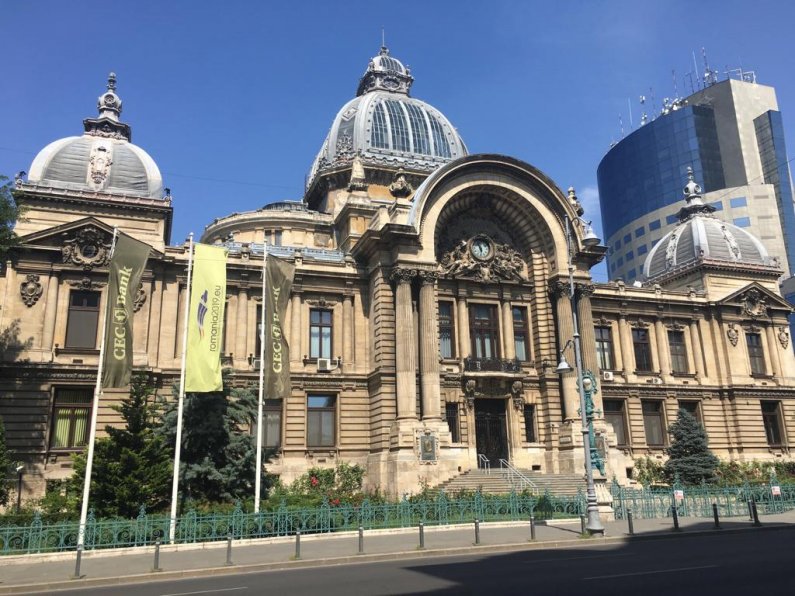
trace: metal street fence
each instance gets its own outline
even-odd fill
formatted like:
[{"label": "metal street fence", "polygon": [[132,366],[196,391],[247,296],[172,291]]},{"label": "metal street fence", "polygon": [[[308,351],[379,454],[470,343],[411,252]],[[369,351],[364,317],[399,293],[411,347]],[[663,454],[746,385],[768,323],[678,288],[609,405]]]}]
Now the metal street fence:
[{"label": "metal street fence", "polygon": [[[295,534],[326,533],[346,530],[396,528],[417,526],[421,521],[425,526],[468,523],[476,519],[483,521],[511,521],[579,516],[586,508],[583,493],[571,497],[537,496],[514,492],[507,495],[485,495],[479,492],[453,499],[441,492],[433,497],[404,499],[398,503],[373,503],[366,499],[359,507],[346,504],[333,506],[326,500],[319,508],[305,509],[289,508],[283,503],[277,510],[246,514],[239,504],[229,513],[202,514],[192,509],[177,519],[176,543],[193,543],[225,540],[230,533],[234,539],[262,538]],[[88,517],[85,539],[85,550],[153,545],[158,537],[168,536],[169,520],[168,516],[148,514],[142,506],[137,519],[96,519],[92,511]],[[0,555],[70,551],[75,550],[79,523],[72,521],[46,525],[37,513],[29,526],[0,526]]]},{"label": "metal street fence", "polygon": [[712,505],[717,504],[720,517],[750,516],[749,501],[755,501],[760,514],[780,513],[795,509],[795,484],[781,485],[773,481],[767,484],[755,485],[747,484],[735,487],[719,487],[704,485],[687,487],[676,484],[672,487],[645,489],[633,489],[623,487],[614,482],[610,490],[613,500],[613,508],[616,519],[625,519],[627,510],[631,509],[634,519],[671,517],[675,506],[679,517],[713,517]]}]

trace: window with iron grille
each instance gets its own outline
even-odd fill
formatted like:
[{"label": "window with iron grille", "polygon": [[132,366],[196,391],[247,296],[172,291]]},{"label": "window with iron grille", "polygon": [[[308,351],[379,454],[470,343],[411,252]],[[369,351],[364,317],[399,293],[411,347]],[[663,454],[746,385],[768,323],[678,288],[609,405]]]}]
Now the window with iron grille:
[{"label": "window with iron grille", "polygon": [[310,358],[331,358],[333,325],[332,320],[332,311],[321,309],[310,309],[310,347],[309,354]]},{"label": "window with iron grille", "polygon": [[307,398],[307,423],[306,427],[307,439],[307,447],[334,447],[336,435],[335,429],[336,411],[336,397],[328,395],[309,395]]},{"label": "window with iron grille", "polygon": [[668,330],[668,339],[671,362],[671,370],[675,373],[685,373],[689,372],[684,332],[679,330]]},{"label": "window with iron grille", "polygon": [[653,370],[648,330],[641,328],[634,328],[632,331],[632,336],[635,360],[635,367],[637,371],[646,372],[650,372]]},{"label": "window with iron grille", "polygon": [[448,426],[451,433],[452,441],[454,443],[459,443],[460,441],[459,405],[456,403],[445,403],[445,415]]},{"label": "window with iron grille", "polygon": [[612,335],[610,326],[600,326],[595,328],[596,348],[598,362],[600,370],[610,370],[614,369],[612,342]]},{"label": "window with iron grille", "polygon": [[440,352],[442,358],[453,358],[455,355],[455,338],[454,331],[453,304],[450,302],[444,301],[439,303],[439,330]]},{"label": "window with iron grille", "polygon": [[762,375],[766,374],[766,367],[763,347],[762,344],[761,334],[749,332],[750,333],[746,333],[746,340],[750,364],[752,374]]},{"label": "window with iron grille", "polygon": [[88,441],[91,412],[93,401],[93,393],[91,388],[68,388],[59,388],[55,390],[51,430],[50,449],[78,449],[86,446]]},{"label": "window with iron grille", "polygon": [[528,318],[527,307],[513,306],[512,313],[514,337],[515,356],[518,361],[530,361]]},{"label": "window with iron grille", "polygon": [[74,290],[70,292],[65,347],[70,348],[83,348],[92,349],[96,348],[96,343],[99,313],[100,293],[95,291],[82,291]]}]

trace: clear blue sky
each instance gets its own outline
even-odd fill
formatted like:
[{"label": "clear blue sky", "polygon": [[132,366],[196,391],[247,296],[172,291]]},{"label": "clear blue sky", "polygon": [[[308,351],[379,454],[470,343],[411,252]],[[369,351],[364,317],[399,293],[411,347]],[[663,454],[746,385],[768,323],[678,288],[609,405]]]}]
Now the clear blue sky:
[{"label": "clear blue sky", "polygon": [[693,67],[693,51],[701,69],[701,47],[705,47],[712,67],[755,69],[759,82],[776,87],[791,156],[795,154],[795,80],[793,76],[795,3],[787,1],[501,1],[300,1],[287,2],[197,1],[8,1],[3,3],[4,31],[0,63],[4,77],[0,89],[0,174],[27,170],[36,153],[54,139],[82,133],[82,118],[96,115],[96,102],[110,70],[118,74],[118,92],[124,102],[123,120],[132,126],[134,141],[154,157],[175,200],[174,244],[219,216],[284,199],[300,200],[305,176],[338,109],[354,95],[359,78],[380,45],[382,25],[392,54],[410,66],[416,79],[412,94],[442,110],[459,130],[470,151],[502,153],[524,159],[550,175],[563,188],[574,185],[601,233],[595,171],[611,140],[620,138],[619,113],[629,132],[629,97],[636,126],[640,116],[639,96],[673,97],[672,69],[676,71],[680,95],[690,94],[683,78]]}]

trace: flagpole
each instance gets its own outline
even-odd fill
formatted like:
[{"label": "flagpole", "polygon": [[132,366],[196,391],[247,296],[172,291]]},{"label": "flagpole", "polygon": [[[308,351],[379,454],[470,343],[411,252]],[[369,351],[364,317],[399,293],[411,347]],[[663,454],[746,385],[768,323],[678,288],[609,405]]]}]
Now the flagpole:
[{"label": "flagpole", "polygon": [[263,419],[264,375],[265,333],[266,309],[266,278],[267,250],[268,246],[267,239],[264,243],[264,248],[262,274],[262,304],[260,332],[260,356],[258,405],[257,424],[256,471],[254,506],[254,512],[259,513],[260,508],[261,488],[262,446],[263,429],[262,427]]},{"label": "flagpole", "polygon": [[169,542],[174,543],[175,539],[179,481],[179,474],[181,451],[182,423],[185,391],[184,392],[185,380],[188,328],[190,313],[190,301],[193,252],[193,233],[189,234],[189,258],[187,276],[186,301],[183,330],[181,364],[179,388],[175,450],[175,455],[173,472],[169,536]]},{"label": "flagpole", "polygon": [[[84,546],[90,487],[92,472],[97,421],[100,396],[102,392],[102,378],[104,366],[105,337],[108,320],[108,311],[111,306],[108,302],[106,306],[102,329],[97,377],[93,398],[91,420],[89,430],[88,447],[79,528],[77,544],[78,558]],[[114,226],[110,257],[115,249],[118,231]]]}]

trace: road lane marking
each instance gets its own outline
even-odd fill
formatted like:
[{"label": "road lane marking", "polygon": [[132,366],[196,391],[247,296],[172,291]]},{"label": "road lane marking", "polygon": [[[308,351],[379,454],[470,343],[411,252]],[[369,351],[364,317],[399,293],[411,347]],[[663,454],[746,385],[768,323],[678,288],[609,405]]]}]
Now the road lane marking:
[{"label": "road lane marking", "polygon": [[609,575],[597,576],[582,578],[585,580],[606,579],[654,574],[655,574],[694,570],[706,569],[719,567],[719,565],[705,565],[707,566],[702,566],[678,568],[640,572],[629,573]]},{"label": "road lane marking", "polygon": [[160,596],[186,596],[202,594],[207,594],[234,591],[247,589],[247,587],[232,587],[234,588],[229,588],[210,590],[196,591],[179,593],[163,594]]}]

